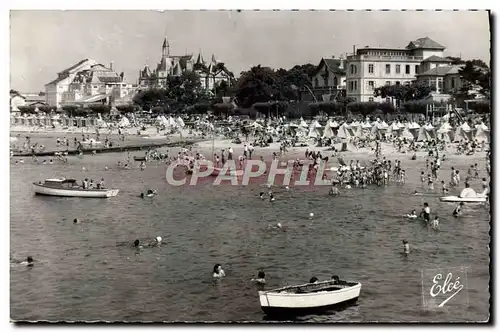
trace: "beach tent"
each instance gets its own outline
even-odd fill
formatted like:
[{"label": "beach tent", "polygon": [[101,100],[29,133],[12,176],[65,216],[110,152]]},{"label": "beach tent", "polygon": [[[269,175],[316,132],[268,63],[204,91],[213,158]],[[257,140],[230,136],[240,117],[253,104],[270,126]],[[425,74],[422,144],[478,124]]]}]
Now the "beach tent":
[{"label": "beach tent", "polygon": [[124,115],[119,122],[118,125],[120,127],[128,127],[130,124],[130,122]]},{"label": "beach tent", "polygon": [[308,126],[306,122],[305,122],[303,118],[301,118],[300,121],[299,126],[304,128],[308,128]]},{"label": "beach tent", "polygon": [[427,124],[423,127],[428,133],[431,138],[431,139],[435,138],[435,129],[433,125],[429,123]]},{"label": "beach tent", "polygon": [[469,125],[465,122],[455,130],[455,133],[453,141],[455,142],[464,141],[471,141],[472,139],[472,130]]},{"label": "beach tent", "polygon": [[397,123],[393,122],[388,128],[386,134],[387,135],[392,135],[396,137],[400,136],[401,128]]},{"label": "beach tent", "polygon": [[406,126],[401,130],[400,137],[402,138],[406,138],[408,140],[414,140],[415,138],[415,137],[411,132],[408,126]]},{"label": "beach tent", "polygon": [[176,127],[176,123],[174,119],[170,116],[169,116],[167,120],[167,122],[166,126],[169,127]]},{"label": "beach tent", "polygon": [[338,128],[339,126],[338,122],[336,122],[335,120],[331,122],[330,125],[332,128]]},{"label": "beach tent", "polygon": [[177,117],[176,121],[175,119],[177,125],[181,128],[182,128],[186,125],[185,124],[181,117],[179,117],[181,116]]},{"label": "beach tent", "polygon": [[432,139],[432,137],[429,132],[429,131],[424,128],[426,127],[421,127],[418,131],[418,135],[416,140],[417,142],[428,141]]},{"label": "beach tent", "polygon": [[332,121],[329,119],[326,124],[324,130],[322,137],[323,138],[330,138],[334,137],[334,132],[333,132],[331,124],[332,124]]},{"label": "beach tent", "polygon": [[316,119],[310,126],[308,136],[310,138],[316,138],[320,137],[320,133],[319,128],[323,128],[322,127]]},{"label": "beach tent", "polygon": [[482,142],[489,143],[490,135],[490,131],[488,127],[483,123],[479,123],[481,124],[476,125],[476,133],[474,138],[479,142],[481,143]]},{"label": "beach tent", "polygon": [[354,133],[347,123],[344,123],[338,128],[337,137],[344,139],[354,137]]},{"label": "beach tent", "polygon": [[445,141],[446,143],[450,143],[451,142],[453,138],[452,135],[452,129],[453,129],[449,123],[447,122],[443,122],[437,131],[437,135],[438,139]]}]

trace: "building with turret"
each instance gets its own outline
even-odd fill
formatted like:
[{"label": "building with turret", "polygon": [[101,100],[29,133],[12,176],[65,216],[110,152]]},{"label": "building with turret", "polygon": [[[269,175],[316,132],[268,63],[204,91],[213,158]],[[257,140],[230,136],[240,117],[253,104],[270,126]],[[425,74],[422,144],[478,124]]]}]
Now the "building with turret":
[{"label": "building with turret", "polygon": [[167,78],[170,76],[179,76],[188,71],[196,72],[199,75],[202,88],[211,90],[222,81],[226,81],[231,86],[234,80],[234,76],[225,68],[224,64],[216,59],[213,54],[210,62],[205,62],[200,52],[195,60],[193,54],[185,55],[172,55],[170,52],[170,45],[166,36],[162,45],[161,58],[155,68],[151,69],[147,63],[139,73],[138,84],[140,88],[167,88]]}]

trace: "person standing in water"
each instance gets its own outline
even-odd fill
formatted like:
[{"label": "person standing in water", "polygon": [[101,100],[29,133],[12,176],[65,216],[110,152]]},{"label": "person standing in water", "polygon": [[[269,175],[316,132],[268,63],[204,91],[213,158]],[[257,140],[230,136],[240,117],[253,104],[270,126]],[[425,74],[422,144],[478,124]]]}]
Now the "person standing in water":
[{"label": "person standing in water", "polygon": [[403,245],[403,250],[404,254],[409,254],[410,252],[410,248],[409,244],[407,240],[404,240],[402,241]]},{"label": "person standing in water", "polygon": [[430,215],[431,211],[429,206],[428,203],[425,202],[423,205],[424,206],[422,210],[420,216],[425,220],[423,221],[429,222],[430,220]]},{"label": "person standing in water", "polygon": [[256,279],[251,279],[251,281],[256,283],[259,284],[266,284],[265,275],[266,274],[262,271],[259,271]]},{"label": "person standing in water", "polygon": [[455,218],[461,215],[461,210],[464,205],[464,202],[460,202],[456,207],[453,212],[453,215]]},{"label": "person standing in water", "polygon": [[213,278],[221,278],[226,276],[225,273],[220,264],[216,264],[213,269]]}]

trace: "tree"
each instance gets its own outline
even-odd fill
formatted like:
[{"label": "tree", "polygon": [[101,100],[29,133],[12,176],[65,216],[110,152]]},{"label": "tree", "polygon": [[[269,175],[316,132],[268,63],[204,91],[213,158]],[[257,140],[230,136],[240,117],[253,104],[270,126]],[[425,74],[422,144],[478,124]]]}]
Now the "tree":
[{"label": "tree", "polygon": [[462,81],[462,86],[457,95],[457,99],[463,100],[470,99],[474,99],[477,95],[477,93],[484,95],[486,99],[491,100],[491,72],[485,63],[481,60],[470,60],[472,61],[467,61],[463,67],[459,69],[459,74]]},{"label": "tree", "polygon": [[248,108],[258,102],[267,102],[273,99],[273,97],[277,94],[276,85],[278,83],[277,76],[274,70],[268,67],[262,67],[260,65],[252,67],[249,71],[242,72],[236,86],[236,96],[244,108]]},{"label": "tree", "polygon": [[111,108],[109,105],[101,104],[92,104],[94,105],[90,105],[89,108],[93,113],[97,113],[101,114],[108,113],[110,112]]},{"label": "tree", "polygon": [[398,101],[398,105],[399,103],[408,101],[413,100],[419,100],[427,98],[435,88],[428,86],[422,82],[417,81],[407,85],[387,85],[375,88],[374,93],[374,97],[380,97],[385,98],[389,97],[393,98]]},{"label": "tree", "polygon": [[379,103],[371,102],[352,102],[347,105],[348,110],[352,113],[357,113],[362,115],[365,116],[369,115],[373,113],[377,110],[378,104]]},{"label": "tree", "polygon": [[33,106],[28,106],[24,105],[26,106],[19,106],[17,107],[21,113],[34,114],[36,108]]}]

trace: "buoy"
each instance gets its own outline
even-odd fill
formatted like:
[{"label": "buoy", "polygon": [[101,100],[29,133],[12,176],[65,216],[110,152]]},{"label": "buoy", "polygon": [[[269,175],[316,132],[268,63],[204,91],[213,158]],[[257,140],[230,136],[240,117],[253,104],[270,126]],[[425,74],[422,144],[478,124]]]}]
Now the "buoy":
[{"label": "buoy", "polygon": [[82,171],[85,171],[87,169],[84,167],[82,167]]}]

